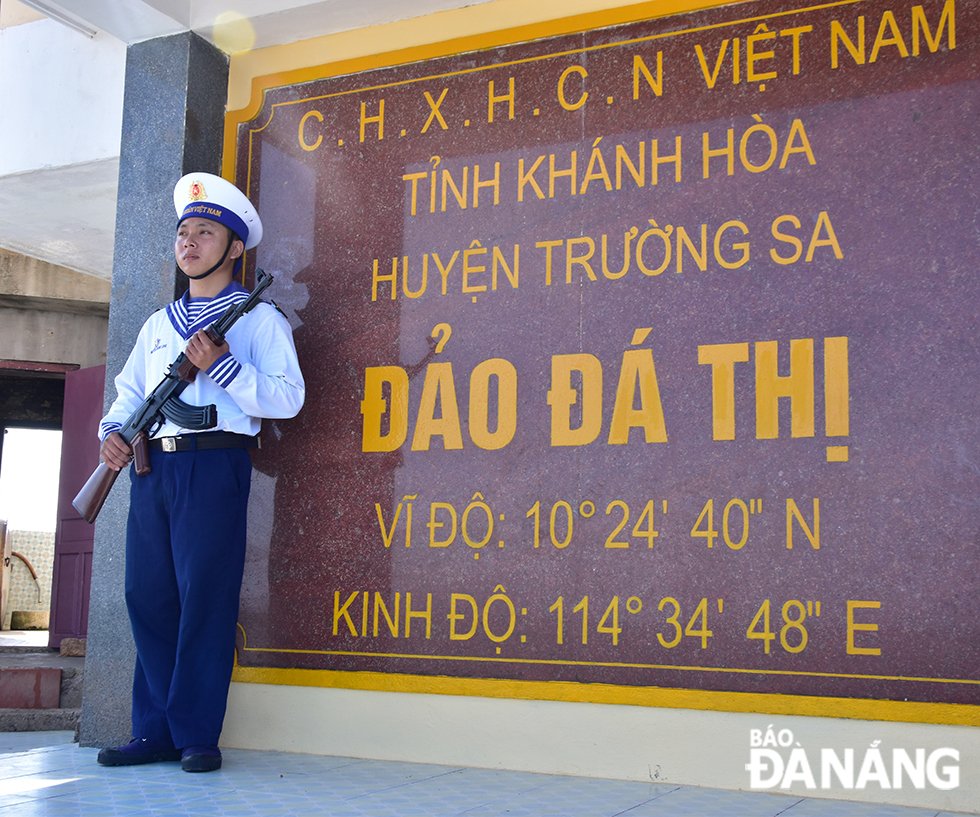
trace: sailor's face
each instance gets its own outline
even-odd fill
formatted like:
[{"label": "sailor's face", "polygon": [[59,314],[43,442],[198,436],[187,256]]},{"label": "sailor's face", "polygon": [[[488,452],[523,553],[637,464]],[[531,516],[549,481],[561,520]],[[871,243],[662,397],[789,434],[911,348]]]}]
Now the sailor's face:
[{"label": "sailor's face", "polygon": [[[207,219],[189,218],[180,223],[177,229],[175,244],[175,254],[178,265],[185,274],[192,277],[204,272],[219,262],[228,244],[230,230],[223,225]],[[226,261],[231,263],[236,255],[234,246]]]}]

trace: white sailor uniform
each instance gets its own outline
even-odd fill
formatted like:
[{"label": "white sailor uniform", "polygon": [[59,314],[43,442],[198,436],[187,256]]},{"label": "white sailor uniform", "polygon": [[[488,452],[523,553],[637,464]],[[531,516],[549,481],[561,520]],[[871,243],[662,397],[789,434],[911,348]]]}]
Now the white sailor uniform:
[{"label": "white sailor uniform", "polygon": [[[133,736],[178,747],[218,745],[230,680],[245,549],[245,525],[252,464],[246,448],[259,430],[262,418],[294,417],[303,405],[305,389],[289,324],[276,308],[264,302],[239,319],[226,336],[230,351],[185,389],[180,398],[189,405],[216,405],[218,424],[211,432],[196,432],[167,422],[156,432],[150,449],[151,473],[139,478],[132,472],[126,558],[126,599],[137,649],[133,696]],[[152,315],[143,326],[131,354],[115,381],[117,396],[100,426],[101,439],[118,429],[160,381],[194,332],[213,323],[233,304],[245,299],[249,293],[235,282],[213,299],[193,300],[186,296]],[[179,449],[170,454],[158,441],[179,436]],[[204,447],[209,440],[221,447]]]}]

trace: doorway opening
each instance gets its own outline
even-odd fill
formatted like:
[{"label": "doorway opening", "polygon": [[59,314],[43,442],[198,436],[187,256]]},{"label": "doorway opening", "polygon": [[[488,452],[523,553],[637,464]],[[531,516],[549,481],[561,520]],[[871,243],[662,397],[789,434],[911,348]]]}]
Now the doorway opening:
[{"label": "doorway opening", "polygon": [[0,628],[21,645],[47,645],[50,615],[62,439],[62,431],[12,426],[4,428],[0,460],[0,537],[3,541],[2,593],[0,597]]}]

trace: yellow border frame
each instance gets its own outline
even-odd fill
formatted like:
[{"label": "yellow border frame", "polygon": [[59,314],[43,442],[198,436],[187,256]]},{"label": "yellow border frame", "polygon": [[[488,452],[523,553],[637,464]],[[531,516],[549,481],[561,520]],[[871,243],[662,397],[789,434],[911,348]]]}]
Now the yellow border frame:
[{"label": "yellow border frame", "polygon": [[[227,111],[225,118],[222,175],[231,181],[235,180],[237,125],[256,118],[263,108],[265,90],[376,69],[393,67],[468,52],[479,51],[541,39],[717,7],[737,5],[745,0],[647,0],[643,2],[483,32],[468,34],[376,53],[364,54],[330,62],[277,70],[273,67],[288,60],[288,54],[303,49],[304,53],[330,50],[326,44],[333,38],[322,37],[286,46],[277,46],[231,59],[230,87],[250,83],[249,104],[245,107]],[[482,5],[458,10],[455,14],[485,10]],[[827,5],[849,5],[863,0],[838,0]]]},{"label": "yellow border frame", "polygon": [[973,705],[757,693],[727,692],[661,687],[627,687],[609,684],[550,681],[524,681],[423,676],[407,674],[326,670],[258,668],[235,666],[233,681],[244,683],[408,693],[442,694],[477,697],[639,706],[795,716],[827,717],[947,725],[980,726],[980,707]]},{"label": "yellow border frame", "polygon": [[[980,705],[777,694],[730,692],[660,687],[630,687],[610,684],[461,678],[392,673],[244,667],[236,663],[232,679],[237,682],[277,685],[557,701],[844,718],[919,723],[980,726]],[[271,65],[289,61],[301,52],[314,54],[329,37],[269,49],[233,59],[231,84],[250,82],[249,105],[226,113],[222,170],[225,179],[236,180],[238,125],[256,119],[262,111],[266,91],[274,88],[504,46],[722,6],[739,4],[722,0],[649,0],[643,2],[429,42],[322,63],[264,72]],[[833,0],[815,3],[810,9],[859,4],[863,0]],[[980,685],[980,681],[956,679],[955,683]],[[838,677],[832,673],[787,673],[796,674]],[[270,652],[278,651],[244,647],[245,651]],[[902,679],[941,682],[945,679]]]},{"label": "yellow border frame", "polygon": [[244,627],[238,625],[243,645],[236,650],[233,680],[246,683],[317,687],[576,702],[827,717],[974,726],[980,725],[980,706],[973,705],[822,696],[734,692],[650,686],[629,686],[613,684],[481,678],[457,678],[452,676],[288,668],[244,667],[238,663],[239,652],[378,657],[404,659],[573,666],[625,667],[697,672],[904,681],[923,683],[947,683],[980,687],[980,680],[870,675],[808,671],[770,670],[759,668],[738,668],[533,659],[519,660],[506,658],[373,653],[338,650],[313,650],[248,647]]}]

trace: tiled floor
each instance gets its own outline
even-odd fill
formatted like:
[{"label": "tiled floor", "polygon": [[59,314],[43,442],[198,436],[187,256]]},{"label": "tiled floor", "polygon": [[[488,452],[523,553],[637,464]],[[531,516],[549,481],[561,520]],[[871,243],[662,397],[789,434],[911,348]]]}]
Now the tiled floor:
[{"label": "tiled floor", "polygon": [[141,814],[180,817],[446,817],[456,815],[474,817],[776,817],[938,817],[935,810],[866,805],[762,793],[729,792],[710,789],[319,756],[236,750],[226,750],[223,770],[207,774],[186,774],[174,763],[125,768],[101,768],[96,763],[97,750],[74,745],[71,733],[0,733],[0,817],[134,817]]}]

